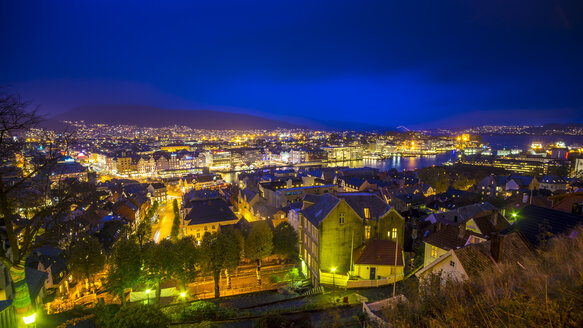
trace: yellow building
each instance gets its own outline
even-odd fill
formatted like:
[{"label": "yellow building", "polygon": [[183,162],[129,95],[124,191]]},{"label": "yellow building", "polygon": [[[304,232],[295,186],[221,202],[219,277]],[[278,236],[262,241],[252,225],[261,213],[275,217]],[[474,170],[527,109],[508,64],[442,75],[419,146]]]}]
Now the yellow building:
[{"label": "yellow building", "polygon": [[186,236],[193,236],[196,240],[201,240],[206,232],[212,233],[220,230],[221,226],[235,224],[239,220],[223,199],[217,198],[213,199],[207,199],[191,201],[183,207],[186,214],[183,221],[183,234]]}]

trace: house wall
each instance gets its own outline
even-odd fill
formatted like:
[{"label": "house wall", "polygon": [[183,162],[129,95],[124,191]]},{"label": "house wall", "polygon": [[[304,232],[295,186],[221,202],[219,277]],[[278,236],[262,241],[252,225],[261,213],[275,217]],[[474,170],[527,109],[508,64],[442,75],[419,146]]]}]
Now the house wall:
[{"label": "house wall", "polygon": [[[404,227],[405,219],[398,213],[394,210],[391,210],[383,216],[378,219],[378,225],[372,229],[371,234],[371,238],[375,237],[374,238],[382,240],[394,240],[390,234],[393,228],[397,228],[398,245],[403,245],[404,241]],[[374,224],[376,222],[373,220],[366,220]]]},{"label": "house wall", "polygon": [[457,259],[450,253],[450,255],[445,257],[438,263],[426,271],[419,275],[420,282],[421,282],[428,278],[432,274],[441,274],[441,280],[442,284],[450,279],[456,281],[464,281],[467,277],[461,265]]},{"label": "house wall", "polygon": [[187,236],[193,236],[196,240],[201,240],[206,232],[212,233],[220,231],[220,226],[225,225],[235,224],[239,220],[231,220],[229,221],[214,222],[205,224],[188,225],[188,223],[184,228],[184,234]]},{"label": "house wall", "polygon": [[[424,267],[428,266],[430,264],[438,258],[446,253],[447,253],[447,251],[437,247],[431,245],[427,243],[423,243],[425,244],[424,257]],[[432,247],[435,247],[437,251],[437,256],[432,256]]]},{"label": "house wall", "polygon": [[[352,248],[362,244],[364,240],[364,225],[362,220],[354,210],[342,199],[338,204],[320,224],[320,269],[326,272],[336,267],[336,273],[345,274],[350,270],[350,264]],[[344,214],[344,223],[340,224],[340,214]]]},{"label": "house wall", "polygon": [[[375,267],[375,275],[376,275],[375,279],[380,279],[394,276],[395,274],[393,270],[396,266],[376,265],[360,265],[354,264],[354,274],[362,279],[369,280],[370,278],[370,269]],[[402,280],[404,267],[402,266],[397,266],[396,269],[397,281]]]}]

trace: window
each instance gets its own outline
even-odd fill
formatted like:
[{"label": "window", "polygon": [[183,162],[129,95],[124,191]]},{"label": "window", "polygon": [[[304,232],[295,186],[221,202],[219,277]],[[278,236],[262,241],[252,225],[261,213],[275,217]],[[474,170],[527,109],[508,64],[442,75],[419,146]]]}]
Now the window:
[{"label": "window", "polygon": [[454,267],[455,266],[455,262],[454,261],[450,261],[450,266]]},{"label": "window", "polygon": [[345,222],[345,215],[344,213],[340,213],[339,216],[339,222],[340,224],[344,224]]},{"label": "window", "polygon": [[365,225],[365,239],[370,239],[370,237],[371,227],[367,225],[366,227]]},{"label": "window", "polygon": [[215,225],[212,225],[212,229],[215,230],[216,229]]},{"label": "window", "polygon": [[204,230],[207,231],[208,229],[208,227],[206,226],[204,226]]},{"label": "window", "polygon": [[200,238],[200,233],[197,233],[197,238]]},{"label": "window", "polygon": [[392,228],[391,232],[389,232],[389,236],[392,240],[396,240],[397,238],[397,228]]},{"label": "window", "polygon": [[364,215],[366,219],[369,219],[370,217],[370,209],[368,208],[364,208]]},{"label": "window", "polygon": [[433,246],[431,246],[431,256],[435,258],[439,257],[438,256],[438,251],[437,247]]}]

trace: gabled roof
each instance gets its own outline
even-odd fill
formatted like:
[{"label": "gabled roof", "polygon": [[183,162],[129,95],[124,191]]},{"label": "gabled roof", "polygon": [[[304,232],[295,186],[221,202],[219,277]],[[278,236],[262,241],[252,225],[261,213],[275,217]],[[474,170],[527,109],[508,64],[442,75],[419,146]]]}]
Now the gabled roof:
[{"label": "gabled roof", "polygon": [[581,204],[583,201],[583,192],[578,192],[580,193],[567,194],[560,196],[562,198],[551,208],[558,210],[569,213],[571,213],[573,209],[573,205],[576,204]]},{"label": "gabled roof", "polygon": [[385,214],[389,210],[389,206],[376,194],[366,193],[338,193],[338,198],[345,200],[348,204],[361,218],[365,218],[364,208],[368,208],[370,212],[370,218],[378,218]]},{"label": "gabled roof", "polygon": [[502,215],[498,214],[496,221],[496,225],[494,225],[493,218],[495,214],[490,214],[478,216],[473,218],[473,220],[482,234],[485,235],[490,235],[493,233],[502,231],[510,227],[510,224]]},{"label": "gabled roof", "polygon": [[354,263],[360,265],[376,265],[395,266],[395,253],[397,253],[397,266],[403,266],[402,249],[400,244],[395,252],[396,245],[397,246],[395,242],[391,240],[371,240],[367,243],[357,248],[354,253],[355,261]]},{"label": "gabled roof", "polygon": [[530,184],[534,179],[535,178],[531,176],[515,175],[517,174],[513,175],[510,175],[508,179],[510,180],[511,179],[515,181],[518,185],[522,187],[526,187],[530,185]]},{"label": "gabled roof", "polygon": [[495,268],[495,263],[489,254],[485,250],[484,243],[481,244],[475,244],[464,247],[459,249],[453,250],[455,254],[467,275],[471,277],[484,273]]},{"label": "gabled roof", "polygon": [[446,212],[438,213],[433,214],[438,222],[449,223],[454,223],[461,222],[487,211],[494,211],[498,209],[491,204],[486,202],[487,203],[478,203],[457,208]]},{"label": "gabled roof", "polygon": [[215,198],[216,199],[199,200],[191,201],[189,205],[193,208],[186,216],[184,221],[189,221],[188,225],[206,224],[211,223],[237,220],[237,218],[223,199]]},{"label": "gabled roof", "polygon": [[29,294],[31,300],[36,299],[41,290],[44,285],[44,283],[48,276],[47,272],[40,271],[29,267],[25,267],[25,279],[28,286]]},{"label": "gabled roof", "polygon": [[305,209],[301,210],[301,212],[314,226],[318,227],[320,222],[327,217],[327,215],[339,204],[340,200],[332,195],[328,194],[324,194],[317,203],[312,206]]},{"label": "gabled roof", "polygon": [[581,216],[557,210],[532,205],[524,207],[518,214],[516,221],[507,231],[519,231],[532,245],[539,246],[541,239],[541,233],[548,232],[554,235],[568,233],[578,225],[583,224],[583,216]]},{"label": "gabled roof", "polygon": [[246,188],[239,191],[241,192],[241,196],[248,202],[252,200],[257,194],[257,193],[252,190],[248,188]]},{"label": "gabled roof", "polygon": [[443,225],[441,229],[425,238],[424,242],[442,249],[446,250],[459,248],[465,245],[469,237],[470,232],[465,230],[460,238],[460,227],[456,225]]}]

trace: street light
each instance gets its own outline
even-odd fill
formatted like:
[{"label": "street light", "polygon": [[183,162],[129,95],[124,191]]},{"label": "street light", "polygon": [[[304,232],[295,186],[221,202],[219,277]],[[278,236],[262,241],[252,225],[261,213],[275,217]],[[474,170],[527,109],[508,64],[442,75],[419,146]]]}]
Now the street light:
[{"label": "street light", "polygon": [[150,289],[146,289],[146,293],[148,298],[148,303],[147,303],[149,306],[149,295],[151,291]]},{"label": "street light", "polygon": [[24,316],[23,319],[25,325],[31,325],[35,323],[36,317],[36,313],[32,313],[32,314],[28,316]]},{"label": "street light", "polygon": [[184,304],[183,305],[183,321],[185,317],[185,311],[186,305],[185,298],[186,294],[185,292],[181,292],[180,295],[182,299]]},{"label": "street light", "polygon": [[332,268],[333,278],[333,289],[335,289],[335,272],[336,268],[334,268],[336,267]]}]

